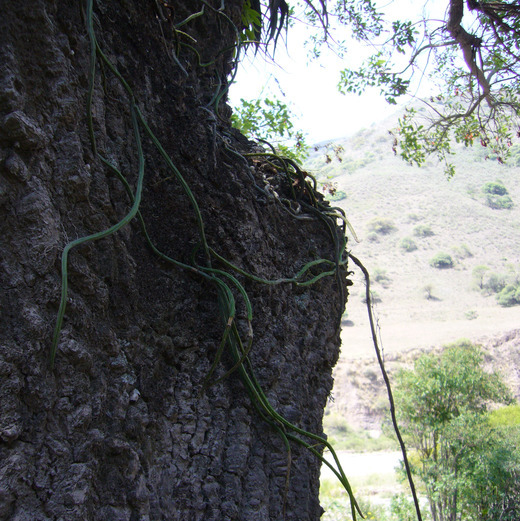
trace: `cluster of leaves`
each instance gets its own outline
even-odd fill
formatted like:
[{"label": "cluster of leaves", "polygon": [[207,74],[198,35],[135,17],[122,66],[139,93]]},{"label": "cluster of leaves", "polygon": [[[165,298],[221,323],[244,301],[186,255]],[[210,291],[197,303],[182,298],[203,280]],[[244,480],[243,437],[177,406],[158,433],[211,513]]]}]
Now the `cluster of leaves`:
[{"label": "cluster of leaves", "polygon": [[[517,95],[520,85],[520,7],[502,2],[467,2],[467,8],[462,0],[451,0],[442,20],[435,16],[414,20],[395,20],[380,16],[375,27],[367,26],[362,33],[353,33],[359,40],[369,42],[374,51],[359,68],[348,68],[342,71],[338,87],[341,92],[362,94],[369,87],[377,87],[388,102],[393,103],[409,94],[414,85],[414,75],[426,76],[434,86],[436,94],[420,101],[428,110],[418,111],[417,106],[408,108],[395,130],[394,151],[411,164],[423,165],[429,154],[436,154],[444,162],[447,175],[452,176],[455,170],[449,160],[454,142],[469,146],[478,143],[489,150],[488,157],[504,162],[507,158],[520,122],[520,106]],[[468,16],[466,9],[471,10],[472,33],[468,33],[462,26],[464,16]]]},{"label": "cluster of leaves", "polygon": [[306,43],[311,59],[315,59],[321,57],[321,50],[324,45],[332,47],[339,56],[344,56],[348,50],[348,44],[346,40],[344,26],[348,28],[353,37],[359,40],[367,41],[368,35],[380,34],[383,24],[383,15],[378,10],[372,0],[337,0],[333,1],[319,0],[294,0],[293,4],[303,8],[300,15],[296,15],[296,19],[302,19],[322,29],[320,32],[312,34]]},{"label": "cluster of leaves", "polygon": [[252,138],[271,142],[279,154],[299,162],[303,161],[308,156],[308,147],[302,132],[295,129],[293,121],[294,116],[287,104],[278,99],[263,98],[250,101],[241,98],[239,107],[235,107],[231,118],[233,126],[239,130],[245,135]]},{"label": "cluster of leaves", "polygon": [[262,25],[260,7],[257,2],[253,7],[250,0],[245,0],[242,10],[241,16],[242,26],[242,30],[239,34],[242,44],[246,45],[250,43],[254,43],[258,45],[261,35],[261,27]]},{"label": "cluster of leaves", "polygon": [[[520,89],[520,6],[505,2],[446,0],[446,10],[428,15],[425,8],[414,20],[401,15],[398,19],[382,12],[372,0],[291,0],[246,0],[242,15],[242,36],[245,42],[255,41],[257,46],[277,39],[283,26],[296,21],[307,23],[317,30],[307,38],[311,56],[318,59],[324,45],[331,46],[340,57],[346,54],[349,46],[345,34],[365,45],[371,52],[360,66],[345,68],[341,73],[338,85],[339,92],[362,94],[368,88],[377,88],[389,103],[394,104],[399,100],[413,98],[418,84],[426,77],[432,86],[433,94],[420,100],[420,106],[427,110],[417,110],[418,103],[408,108],[394,132],[394,151],[411,164],[423,165],[430,154],[436,154],[444,164],[447,176],[453,176],[454,168],[450,161],[454,143],[470,146],[477,144],[489,151],[485,157],[505,163],[514,144],[512,140],[520,134],[520,104],[517,93]],[[262,33],[264,18],[268,21],[267,30]]]},{"label": "cluster of leaves", "polygon": [[433,519],[463,519],[470,521],[498,519],[494,514],[505,509],[505,505],[514,506],[510,516],[503,519],[518,519],[519,506],[516,482],[520,468],[520,453],[517,448],[520,437],[520,426],[508,427],[492,422],[488,413],[489,403],[510,404],[513,396],[498,374],[486,372],[483,367],[484,355],[481,349],[465,339],[445,348],[440,355],[426,354],[417,359],[413,370],[402,370],[397,373],[395,391],[396,405],[403,434],[407,442],[416,452],[413,462],[413,472],[424,485]]},{"label": "cluster of leaves", "polygon": [[273,41],[275,47],[281,31],[288,24],[289,16],[294,12],[285,0],[269,0],[265,1],[257,0],[245,0],[243,4],[241,16],[241,25],[239,32],[239,36],[240,44],[247,47],[253,44],[257,51],[261,44],[265,45]]},{"label": "cluster of leaves", "polygon": [[340,74],[340,80],[338,84],[338,89],[342,94],[351,93],[362,94],[367,87],[379,87],[387,102],[391,104],[396,104],[396,98],[405,94],[409,86],[409,80],[404,80],[396,75],[388,72],[388,63],[382,53],[380,53],[371,57],[367,63],[361,68],[357,70],[344,69]]}]

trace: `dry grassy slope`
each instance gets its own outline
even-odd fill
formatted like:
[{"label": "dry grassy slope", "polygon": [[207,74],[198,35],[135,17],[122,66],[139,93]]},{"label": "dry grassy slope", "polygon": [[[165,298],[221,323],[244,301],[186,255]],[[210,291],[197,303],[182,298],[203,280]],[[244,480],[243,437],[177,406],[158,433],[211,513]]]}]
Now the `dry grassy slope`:
[{"label": "dry grassy slope", "polygon": [[[513,266],[520,275],[520,168],[500,165],[495,161],[483,160],[487,150],[479,146],[474,150],[459,148],[453,160],[458,171],[450,182],[445,178],[442,167],[432,162],[422,168],[408,166],[391,153],[391,138],[386,130],[392,126],[392,120],[378,125],[338,142],[343,146],[342,162],[325,163],[323,151],[315,152],[308,162],[308,170],[319,175],[320,181],[333,181],[339,191],[344,191],[348,197],[336,203],[343,207],[360,240],[358,244],[351,238],[349,245],[353,254],[362,260],[372,274],[378,269],[386,271],[389,281],[387,288],[374,281],[371,288],[382,298],[376,309],[384,349],[388,355],[417,348],[426,349],[464,337],[477,341],[485,334],[489,342],[520,326],[520,306],[505,308],[499,306],[494,296],[484,296],[473,289],[472,269],[478,265],[487,265],[492,271],[504,273]],[[366,311],[362,300],[365,290],[360,274],[356,273],[347,309],[348,319],[354,324],[344,327],[342,355],[336,373],[335,398],[338,403],[347,395],[352,396],[352,377],[362,377],[363,386],[377,385],[370,374],[374,357]],[[484,204],[481,188],[484,183],[498,179],[503,182],[516,205],[510,210],[493,210]],[[376,217],[393,220],[396,228],[392,234],[378,236],[378,243],[367,240],[369,221]],[[440,251],[450,254],[456,262],[454,269],[440,270],[430,267],[429,260]],[[423,238],[413,236],[413,228],[419,224],[429,225],[434,233],[433,237]],[[399,246],[403,237],[412,237],[418,248],[412,252],[403,252]],[[431,284],[434,299],[426,300],[423,288]],[[469,250],[471,256],[463,256],[463,249]],[[371,410],[379,405],[370,403]]]}]

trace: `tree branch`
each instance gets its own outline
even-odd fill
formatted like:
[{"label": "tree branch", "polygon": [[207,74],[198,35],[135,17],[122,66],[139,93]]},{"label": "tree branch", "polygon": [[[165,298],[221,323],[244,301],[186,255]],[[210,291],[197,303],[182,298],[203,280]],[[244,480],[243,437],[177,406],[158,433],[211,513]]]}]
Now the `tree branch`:
[{"label": "tree branch", "polygon": [[464,5],[463,0],[450,0],[449,11],[449,16],[446,28],[450,35],[458,44],[462,52],[464,60],[471,74],[475,78],[482,89],[482,95],[491,106],[492,104],[491,87],[485,76],[484,72],[479,68],[475,60],[476,52],[482,45],[482,39],[475,36],[467,32],[461,25],[464,12]]}]

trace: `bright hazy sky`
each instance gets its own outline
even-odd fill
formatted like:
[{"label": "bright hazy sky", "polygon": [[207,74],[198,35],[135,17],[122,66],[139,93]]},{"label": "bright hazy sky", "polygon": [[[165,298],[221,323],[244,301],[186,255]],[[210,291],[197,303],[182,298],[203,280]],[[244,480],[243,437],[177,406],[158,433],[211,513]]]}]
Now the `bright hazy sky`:
[{"label": "bright hazy sky", "polygon": [[337,89],[341,69],[346,67],[341,60],[329,52],[318,61],[308,62],[303,45],[292,45],[295,50],[288,55],[283,45],[279,45],[275,57],[277,65],[267,63],[259,53],[253,61],[248,55],[240,66],[236,79],[236,83],[231,86],[229,93],[231,105],[239,104],[240,98],[251,100],[260,97],[270,97],[275,96],[290,106],[292,111],[297,118],[294,123],[307,134],[307,140],[309,144],[346,136],[377,121],[395,112],[396,106],[390,107],[375,90],[360,96],[351,94],[343,95]]},{"label": "bright hazy sky", "polygon": [[[309,63],[304,45],[306,37],[303,24],[297,24],[289,29],[288,51],[280,39],[275,55],[276,65],[267,63],[260,51],[255,58],[251,49],[240,65],[235,84],[231,86],[229,93],[231,105],[238,105],[240,98],[251,100],[259,98],[276,96],[290,106],[295,116],[295,125],[305,132],[309,144],[347,136],[395,113],[398,107],[387,104],[376,89],[371,89],[361,96],[353,94],[342,95],[337,89],[341,70],[349,64],[360,64],[362,60],[361,53],[367,52],[357,43],[353,42],[344,60],[340,59],[331,52],[323,48],[321,59]],[[398,19],[403,12],[420,16],[419,12],[424,6],[432,3],[427,0],[419,3],[409,0],[389,1],[385,9],[390,17]],[[443,7],[444,2],[436,2],[435,8]]]}]

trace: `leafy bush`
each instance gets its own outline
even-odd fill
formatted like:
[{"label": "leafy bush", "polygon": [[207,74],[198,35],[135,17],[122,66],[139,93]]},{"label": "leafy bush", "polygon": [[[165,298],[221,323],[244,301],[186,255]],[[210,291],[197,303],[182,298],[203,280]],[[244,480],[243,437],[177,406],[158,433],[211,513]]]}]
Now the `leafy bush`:
[{"label": "leafy bush", "polygon": [[508,307],[520,304],[520,274],[514,266],[508,265],[508,270],[506,274],[491,272],[487,273],[487,268],[483,266],[474,267],[473,274],[476,284],[485,295],[495,294],[499,305],[504,307]]},{"label": "leafy bush", "polygon": [[506,279],[504,275],[492,272],[485,280],[482,285],[482,289],[488,294],[501,292],[507,284]]},{"label": "leafy bush", "polygon": [[420,225],[415,226],[413,230],[413,234],[417,237],[429,237],[434,235],[434,233],[429,225],[424,224],[420,224]]},{"label": "leafy bush", "polygon": [[520,304],[520,285],[508,284],[498,293],[497,298],[499,305],[506,307],[510,307],[515,305]]},{"label": "leafy bush", "polygon": [[482,188],[482,192],[486,195],[486,205],[493,209],[508,209],[513,206],[513,202],[511,198],[508,194],[508,191],[501,181],[498,180],[494,182],[489,182],[485,184]]},{"label": "leafy bush", "polygon": [[401,250],[407,252],[411,252],[417,249],[417,246],[413,240],[409,237],[406,237],[401,240],[400,245],[399,245]]},{"label": "leafy bush", "polygon": [[392,220],[378,217],[371,220],[368,224],[368,228],[370,232],[374,232],[382,235],[386,235],[392,232],[396,229],[394,224]]},{"label": "leafy bush", "polygon": [[430,300],[434,300],[435,298],[433,295],[433,285],[431,284],[426,284],[422,289],[424,296],[425,299]]},{"label": "leafy bush", "polygon": [[441,252],[433,257],[430,261],[430,265],[435,268],[440,269],[448,269],[453,267],[453,261],[452,257],[448,254]]},{"label": "leafy bush", "polygon": [[390,509],[393,519],[397,519],[400,521],[415,521],[417,518],[414,504],[411,500],[407,495],[401,493],[393,496],[391,500]]},{"label": "leafy bush", "polygon": [[513,207],[513,201],[509,195],[502,195],[504,196],[497,195],[487,194],[486,199],[486,203],[490,208],[495,209],[509,209]]},{"label": "leafy bush", "polygon": [[461,244],[460,246],[456,246],[452,248],[452,251],[456,258],[460,260],[473,257],[473,255],[469,248],[466,244]]},{"label": "leafy bush", "polygon": [[[515,440],[509,438],[504,431],[490,426],[488,419],[489,403],[511,404],[513,400],[512,393],[498,374],[487,372],[484,367],[485,354],[482,349],[466,340],[461,340],[456,343],[445,347],[441,354],[423,354],[415,361],[414,370],[400,369],[395,376],[394,397],[402,435],[409,448],[415,449],[414,457],[420,461],[414,465],[414,473],[424,485],[431,511],[439,511],[446,505],[455,505],[448,511],[454,513],[444,519],[482,520],[493,520],[504,519],[498,513],[504,491],[517,490],[520,459],[515,447]],[[482,512],[489,512],[495,510],[492,516],[482,516]]]},{"label": "leafy bush", "polygon": [[473,268],[472,274],[474,282],[474,283],[480,290],[484,289],[484,277],[486,273],[490,268],[484,265],[478,265]]},{"label": "leafy bush", "polygon": [[484,193],[502,196],[508,194],[508,192],[506,188],[501,182],[497,180],[496,182],[489,182],[485,184],[482,188],[482,190]]}]

